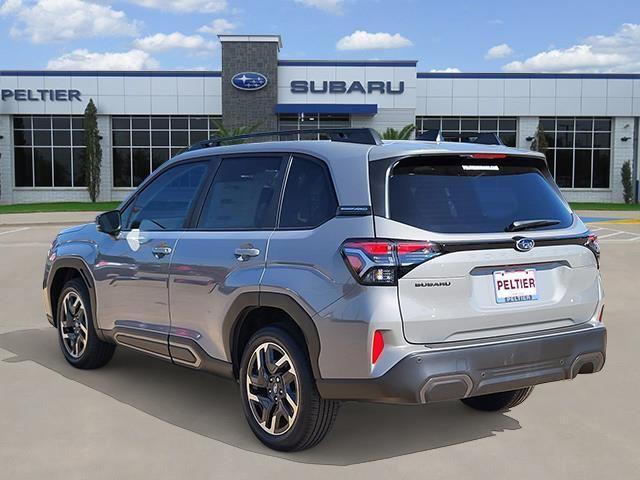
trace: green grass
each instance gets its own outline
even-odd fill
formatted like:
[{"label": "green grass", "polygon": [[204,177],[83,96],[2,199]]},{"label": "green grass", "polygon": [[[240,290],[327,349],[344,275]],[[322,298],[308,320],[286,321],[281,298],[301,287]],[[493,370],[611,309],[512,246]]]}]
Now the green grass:
[{"label": "green grass", "polygon": [[70,212],[93,211],[106,211],[115,209],[121,202],[98,202],[94,203],[86,202],[57,202],[55,203],[38,203],[24,204],[0,205],[0,214],[21,213],[50,212]]},{"label": "green grass", "polygon": [[640,204],[609,203],[581,202],[570,202],[571,207],[575,210],[589,210],[612,211],[640,211]]}]

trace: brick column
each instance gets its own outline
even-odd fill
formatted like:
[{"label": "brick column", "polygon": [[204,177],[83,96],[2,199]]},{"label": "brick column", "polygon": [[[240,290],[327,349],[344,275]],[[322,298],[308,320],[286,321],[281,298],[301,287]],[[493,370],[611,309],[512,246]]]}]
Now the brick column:
[{"label": "brick column", "polygon": [[[251,36],[221,35],[222,56],[222,120],[225,126],[229,128],[257,125],[256,130],[261,131],[277,130],[278,124],[275,108],[277,101],[277,68],[280,40],[278,36]],[[239,90],[233,86],[231,80],[234,75],[244,72],[257,72],[267,77],[267,85],[260,90],[250,91]]]}]

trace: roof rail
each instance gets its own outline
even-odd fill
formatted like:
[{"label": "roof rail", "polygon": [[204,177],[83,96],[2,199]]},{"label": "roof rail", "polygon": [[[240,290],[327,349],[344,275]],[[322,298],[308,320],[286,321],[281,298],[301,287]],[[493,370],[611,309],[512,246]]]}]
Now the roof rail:
[{"label": "roof rail", "polygon": [[[505,145],[496,133],[488,132],[467,132],[461,133],[451,132],[447,132],[444,140],[455,139],[468,143],[482,144],[485,145]],[[429,141],[443,141],[443,137],[441,131],[436,129],[434,130],[428,130],[416,136],[416,140]]]},{"label": "roof rail", "polygon": [[368,128],[320,128],[318,129],[306,129],[262,132],[252,133],[226,137],[214,138],[198,142],[190,146],[187,151],[197,150],[203,148],[216,147],[229,142],[241,143],[239,140],[268,137],[277,137],[306,134],[319,134],[326,135],[329,140],[338,142],[364,144],[369,145],[381,145],[382,143],[380,136],[374,129]]}]

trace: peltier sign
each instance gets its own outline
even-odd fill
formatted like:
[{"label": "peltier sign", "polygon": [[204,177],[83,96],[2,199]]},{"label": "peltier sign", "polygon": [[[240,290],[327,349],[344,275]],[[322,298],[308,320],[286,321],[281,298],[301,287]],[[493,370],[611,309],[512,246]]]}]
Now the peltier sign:
[{"label": "peltier sign", "polygon": [[16,89],[2,89],[0,92],[0,97],[2,101],[10,101],[8,100],[19,101],[45,102],[49,101],[52,102],[59,101],[63,102],[68,101],[82,101],[80,91],[72,89]]}]

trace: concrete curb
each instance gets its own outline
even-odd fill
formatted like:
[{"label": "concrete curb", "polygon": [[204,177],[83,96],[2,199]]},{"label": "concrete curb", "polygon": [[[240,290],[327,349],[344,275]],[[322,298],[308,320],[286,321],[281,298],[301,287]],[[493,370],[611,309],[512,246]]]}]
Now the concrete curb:
[{"label": "concrete curb", "polygon": [[93,222],[95,218],[100,212],[43,212],[39,213],[28,213],[0,214],[0,227],[10,227],[35,226],[40,225],[45,226],[58,225],[63,226],[74,225]]}]

